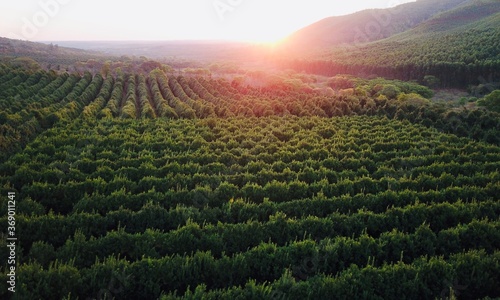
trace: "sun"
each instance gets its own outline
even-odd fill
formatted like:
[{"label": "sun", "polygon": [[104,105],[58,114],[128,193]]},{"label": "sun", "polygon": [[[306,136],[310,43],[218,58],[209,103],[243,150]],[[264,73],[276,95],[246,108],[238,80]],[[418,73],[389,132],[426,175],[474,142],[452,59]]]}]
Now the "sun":
[{"label": "sun", "polygon": [[282,43],[284,39],[283,37],[277,38],[273,38],[268,38],[250,39],[244,41],[251,44],[273,47],[271,46],[277,46]]}]

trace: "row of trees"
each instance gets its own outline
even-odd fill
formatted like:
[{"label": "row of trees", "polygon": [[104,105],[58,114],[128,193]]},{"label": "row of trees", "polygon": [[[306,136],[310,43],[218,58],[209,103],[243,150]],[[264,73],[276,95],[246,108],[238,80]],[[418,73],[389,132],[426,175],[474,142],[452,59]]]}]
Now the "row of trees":
[{"label": "row of trees", "polygon": [[[64,240],[60,233],[56,235],[60,240],[56,241],[27,240],[31,243],[29,252],[22,257],[26,261],[36,261],[47,268],[53,260],[71,264],[80,269],[91,267],[95,262],[95,257],[106,257],[117,255],[131,261],[137,261],[144,257],[159,259],[166,256],[177,255],[199,251],[210,251],[214,257],[233,256],[247,252],[264,241],[271,241],[281,248],[281,257],[286,257],[286,252],[296,252],[288,248],[292,241],[313,240],[320,241],[327,248],[342,248],[333,250],[341,257],[332,257],[331,253],[325,254],[334,260],[328,268],[314,271],[334,274],[353,263],[362,265],[370,257],[379,265],[400,260],[410,262],[421,256],[448,256],[466,249],[484,249],[490,253],[498,249],[499,223],[487,220],[479,221],[475,220],[481,213],[480,208],[493,207],[496,212],[500,208],[493,202],[486,202],[481,205],[459,205],[455,208],[443,204],[411,206],[390,210],[382,215],[362,211],[349,216],[343,215],[328,216],[324,218],[310,217],[291,221],[281,212],[270,216],[268,221],[262,222],[251,221],[246,223],[232,224],[217,223],[200,225],[188,219],[186,224],[166,232],[154,229],[154,224],[169,223],[168,219],[149,219],[169,216],[160,207],[153,205],[145,205],[134,218],[125,222],[133,228],[127,230],[137,230],[144,227],[139,221],[146,222],[150,226],[138,233],[127,233],[124,228],[110,230],[101,236],[89,238],[77,228]],[[432,228],[427,225],[417,225],[423,219],[410,214],[426,208],[424,222],[432,222]],[[95,216],[91,218],[105,224],[104,218]],[[315,251],[322,251],[321,247],[314,246]],[[362,254],[363,261],[355,260],[361,258],[355,253]],[[360,244],[366,247],[363,252],[359,248]],[[259,278],[258,274],[254,274],[253,278]],[[444,215],[438,216],[438,211]],[[405,256],[401,257],[402,250]]]},{"label": "row of trees", "polygon": [[[252,88],[237,82],[232,83],[221,79],[191,78],[167,76],[161,70],[156,70],[147,75],[121,73],[115,78],[109,76],[105,79],[100,75],[57,75],[40,71],[33,73],[17,71],[2,74],[1,106],[3,110],[0,114],[2,146],[7,154],[23,145],[38,133],[60,121],[68,121],[85,111],[86,118],[155,118],[159,117],[192,119],[197,118],[228,117],[241,116],[245,117],[282,116],[288,115],[328,117],[358,115],[380,115],[414,122],[438,128],[443,131],[500,145],[498,134],[499,115],[489,110],[453,110],[441,105],[431,103],[426,98],[432,97],[432,91],[415,83],[378,79],[368,81],[346,76],[335,76],[328,81],[328,91],[303,91],[284,86],[275,86],[260,88]],[[95,81],[78,105],[69,103],[79,98],[83,87]],[[484,103],[495,103],[494,93],[488,99]],[[487,106],[494,110],[495,104]]]},{"label": "row of trees", "polygon": [[[258,285],[279,280],[287,269],[296,284],[312,285],[319,276],[342,276],[354,266],[381,269],[394,264],[417,265],[422,256],[448,261],[465,251],[484,250],[480,263],[493,256],[498,248],[499,182],[500,149],[496,146],[440,133],[433,129],[383,117],[319,118],[267,117],[189,120],[104,118],[100,120],[80,118],[48,130],[0,166],[0,183],[2,193],[15,190],[18,196],[16,226],[23,239],[17,255],[20,260],[18,279],[25,296],[34,297],[94,297],[117,272],[130,279],[121,284],[122,298],[134,297],[136,292],[152,297],[182,295],[196,286],[204,286],[207,295],[241,289],[251,279]],[[108,84],[107,96],[111,95],[110,80],[96,80],[79,84],[90,92]],[[2,199],[0,222],[7,222],[6,201]],[[485,284],[485,295],[495,296],[494,284]],[[496,276],[493,271],[484,269],[484,276]],[[57,291],[45,287],[61,284]]]},{"label": "row of trees", "polygon": [[[39,74],[39,72],[30,75],[26,72],[19,72],[23,75],[18,75],[9,80],[4,83],[5,87],[2,91],[0,105],[2,111],[0,115],[0,148],[4,157],[21,148],[34,137],[45,129],[52,126],[57,120],[56,113],[62,108],[62,104],[66,104],[73,100],[66,96],[76,96],[81,89],[85,88],[92,76],[88,74],[83,78],[77,75],[68,75],[56,76],[52,73],[47,73]],[[17,78],[24,78],[21,83],[14,85],[11,82]],[[21,94],[28,97],[21,99]],[[73,89],[77,89],[74,93],[70,95]]]},{"label": "row of trees", "polygon": [[[488,287],[488,282],[493,282],[498,275],[493,270],[498,263],[498,252],[490,256],[480,251],[470,251],[462,254],[453,255],[449,260],[442,258],[421,258],[410,264],[399,263],[390,264],[377,268],[368,264],[363,267],[352,265],[338,276],[318,275],[305,282],[299,281],[294,277],[291,271],[285,271],[281,277],[271,283],[260,283],[250,280],[244,285],[225,289],[213,290],[207,290],[207,285],[203,284],[191,288],[182,296],[174,292],[159,299],[190,299],[202,297],[206,299],[236,299],[240,298],[253,299],[316,299],[334,296],[339,298],[376,299],[398,299],[402,297],[406,299],[437,298],[454,298],[458,296],[467,298],[491,299],[489,295],[499,295],[498,289]],[[473,276],[472,266],[477,263],[477,268],[490,275],[479,277]]]},{"label": "row of trees", "polygon": [[[278,202],[265,201],[261,203],[245,202],[239,199],[232,201],[225,200],[219,208],[203,198],[200,190],[180,200],[175,197],[166,198],[161,194],[150,192],[135,194],[117,192],[107,197],[97,195],[83,197],[80,202],[74,205],[74,212],[67,215],[46,214],[43,204],[26,198],[19,207],[18,228],[27,235],[23,240],[24,255],[27,255],[35,243],[44,242],[57,249],[71,239],[76,231],[81,231],[87,239],[98,240],[106,236],[108,232],[122,229],[128,237],[136,236],[138,240],[147,229],[160,231],[157,236],[170,241],[160,246],[154,246],[157,254],[190,252],[198,247],[210,250],[214,253],[234,253],[242,251],[251,246],[255,246],[269,238],[281,245],[288,241],[307,237],[319,240],[332,236],[357,236],[366,232],[375,238],[394,228],[406,232],[411,232],[420,224],[427,222],[433,231],[438,232],[462,223],[468,223],[476,219],[488,218],[495,221],[500,209],[498,203],[491,196],[488,200],[464,202],[460,200],[453,202],[453,196],[476,197],[482,193],[491,193],[498,192],[498,186],[484,189],[474,188],[449,188],[439,191],[417,192],[413,191],[383,192],[376,195],[363,195],[334,197],[328,198],[321,194],[307,199]],[[274,232],[273,216],[285,213],[286,217],[280,232]],[[218,250],[208,248],[210,239],[218,240]],[[186,237],[179,240],[178,235],[186,231],[190,232],[189,238],[190,242],[186,242]],[[106,248],[99,251],[119,251],[119,249]],[[195,223],[200,225],[194,230],[188,224]],[[92,259],[84,264],[94,263]],[[114,202],[108,205],[104,201]],[[88,254],[95,255],[96,251]]]},{"label": "row of trees", "polygon": [[487,28],[483,29],[474,29],[443,35],[438,33],[424,38],[413,38],[375,43],[344,48],[333,49],[329,57],[319,59],[283,60],[278,64],[284,68],[290,68],[301,71],[329,76],[340,74],[348,74],[360,76],[369,76],[374,74],[388,78],[395,78],[406,81],[413,80],[424,82],[425,76],[432,75],[439,79],[439,86],[464,88],[469,85],[482,83],[487,80],[491,82],[500,82],[500,57],[499,32],[497,28]]},{"label": "row of trees", "polygon": [[[264,243],[243,254],[215,259],[210,252],[198,251],[191,255],[174,255],[159,259],[143,258],[133,262],[115,257],[108,258],[81,272],[73,265],[60,263],[52,264],[49,269],[44,269],[37,263],[19,267],[18,277],[25,279],[19,293],[24,298],[48,298],[95,297],[104,293],[111,296],[130,299],[147,298],[176,299],[193,299],[193,290],[197,298],[218,299],[268,299],[275,296],[281,299],[317,299],[334,295],[344,298],[372,299],[375,294],[382,299],[397,299],[403,297],[410,299],[433,298],[452,296],[456,293],[468,298],[498,297],[500,291],[494,283],[498,277],[499,252],[488,253],[484,251],[470,250],[454,254],[449,257],[425,256],[417,258],[409,263],[402,262],[404,255],[400,253],[401,260],[377,266],[370,256],[370,238],[366,237],[357,243],[341,242],[342,246],[324,245],[331,247],[325,252],[316,251],[314,241],[296,242],[283,249],[271,243]],[[340,269],[333,276],[330,272],[311,276],[312,270],[335,268],[336,257],[353,257],[338,251],[355,250],[354,259],[360,262]],[[424,242],[431,240],[423,229],[420,233],[427,238]],[[431,244],[422,244],[424,249]],[[399,239],[396,233],[392,239]],[[49,290],[48,286],[58,288]]]}]

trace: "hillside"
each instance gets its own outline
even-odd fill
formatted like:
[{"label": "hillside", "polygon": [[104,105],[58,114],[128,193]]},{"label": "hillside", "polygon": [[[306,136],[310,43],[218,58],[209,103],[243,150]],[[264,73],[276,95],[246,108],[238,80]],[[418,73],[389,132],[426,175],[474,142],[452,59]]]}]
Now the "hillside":
[{"label": "hillside", "polygon": [[488,83],[500,82],[500,1],[469,1],[451,10],[441,13],[411,29],[383,40],[362,44],[339,46],[328,48],[312,47],[308,49],[308,57],[303,54],[297,60],[285,62],[284,67],[312,73],[331,76],[341,73],[367,76],[374,75],[405,80],[415,80],[422,81],[426,75],[432,75],[438,78],[443,86],[464,87],[470,84]]},{"label": "hillside", "polygon": [[498,29],[500,14],[500,2],[492,0],[476,0],[469,1],[455,8],[438,14],[416,27],[405,32],[387,39],[387,42],[407,40],[413,40],[438,36],[461,33],[468,30],[475,30]]},{"label": "hillside", "polygon": [[77,62],[86,61],[90,59],[97,59],[108,58],[100,52],[94,51],[88,51],[76,48],[62,47],[56,44],[48,44],[11,39],[0,37],[0,62],[9,62],[14,61],[15,64],[21,57],[21,61],[26,60],[25,58],[29,58],[33,60],[44,67],[60,65],[61,67],[71,65]]},{"label": "hillside", "polygon": [[335,46],[343,44],[348,44],[380,40],[415,27],[439,13],[449,10],[469,1],[467,0],[450,0],[440,1],[420,0],[416,2],[400,5],[395,8],[366,10],[345,16],[332,17],[324,19],[300,30],[289,37],[283,47],[289,49],[304,49],[312,46],[318,48]]}]

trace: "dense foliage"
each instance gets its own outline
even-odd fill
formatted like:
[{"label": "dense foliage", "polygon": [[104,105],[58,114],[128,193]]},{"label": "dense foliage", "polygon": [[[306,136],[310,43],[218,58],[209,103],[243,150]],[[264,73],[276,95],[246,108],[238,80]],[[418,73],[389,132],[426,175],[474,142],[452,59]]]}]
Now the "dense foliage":
[{"label": "dense foliage", "polygon": [[[38,71],[30,72],[3,66],[0,70],[0,146],[3,158],[20,149],[37,135],[59,122],[67,122],[81,115],[87,119],[100,118],[157,118],[184,119],[242,117],[285,116],[289,115],[326,117],[360,115],[375,115],[408,120],[437,128],[442,131],[499,145],[500,120],[498,114],[485,110],[452,110],[426,100],[432,96],[432,90],[414,83],[379,79],[367,81],[345,76],[335,76],[327,82],[329,91],[315,90],[303,85],[281,81],[259,88],[246,86],[240,82],[206,77],[188,77],[168,75],[158,68],[147,74],[119,72],[116,77],[111,76],[93,75],[87,72],[83,75]],[[482,103],[488,103],[493,94]]]},{"label": "dense foliage", "polygon": [[[284,82],[260,88],[215,78],[174,76],[157,69],[147,74],[117,72],[117,76],[62,74],[40,71],[23,71],[0,65],[0,120],[1,136],[0,193],[17,192],[18,270],[18,299],[194,299],[321,299],[325,297],[399,299],[431,299],[458,294],[466,298],[500,297],[499,274],[500,156],[498,114],[481,109],[457,111],[431,103],[432,90],[414,83],[377,79],[368,81],[345,76],[330,77],[327,93]],[[0,223],[7,223],[7,200],[2,196]],[[1,281],[0,298],[6,297],[6,281]],[[0,261],[7,261],[7,252],[1,252]],[[3,238],[0,247],[6,248]]]},{"label": "dense foliage", "polygon": [[500,191],[500,147],[459,138],[406,122],[377,117],[308,118],[290,117],[264,117],[194,120],[174,120],[80,119],[48,130],[0,166],[2,192],[17,191],[19,195],[17,226],[22,242],[19,271],[20,295],[25,298],[94,297],[102,288],[117,298],[154,298],[175,292],[180,295],[205,291],[211,298],[250,294],[257,298],[274,292],[293,299],[315,298],[333,294],[360,297],[376,294],[385,299],[404,294],[409,298],[432,298],[450,290],[446,283],[457,281],[468,288],[460,292],[467,297],[500,296],[496,281],[499,275],[499,204],[496,198]]},{"label": "dense foliage", "polygon": [[[16,226],[15,267],[17,283],[15,295],[7,291],[8,281],[0,281],[0,299],[241,299],[500,299],[500,83],[500,2],[493,0],[421,0],[392,9],[363,11],[353,16],[326,19],[294,35],[285,52],[237,45],[194,45],[156,44],[150,49],[128,45],[143,53],[185,53],[201,58],[221,57],[242,62],[278,57],[284,71],[268,74],[258,71],[244,71],[235,63],[205,65],[176,59],[154,61],[144,57],[113,57],[70,48],[0,38],[0,216],[1,230],[0,249],[11,249],[6,238]],[[470,94],[453,105],[434,95],[433,87],[466,87]],[[0,273],[8,274],[12,252],[0,251]],[[304,48],[336,44],[309,57],[303,55]],[[15,225],[12,221],[12,197],[15,201]]]},{"label": "dense foliage", "polygon": [[[413,29],[377,42],[367,43],[372,40],[373,34],[369,25],[374,22],[367,22],[366,32],[363,28],[358,29],[362,34],[360,40],[353,44],[339,46],[339,43],[320,53],[316,53],[307,59],[302,55],[296,60],[284,59],[281,64],[283,67],[322,75],[333,76],[339,74],[348,74],[368,76],[373,74],[389,78],[423,81],[425,76],[436,76],[440,81],[439,86],[464,88],[468,85],[475,85],[487,82],[499,84],[500,80],[500,5],[498,1],[487,0],[483,1],[469,1],[468,5],[443,13]],[[393,22],[390,18],[388,24],[383,24],[378,18],[374,24],[376,38],[386,30],[392,28]],[[436,5],[435,1],[427,2]]]}]

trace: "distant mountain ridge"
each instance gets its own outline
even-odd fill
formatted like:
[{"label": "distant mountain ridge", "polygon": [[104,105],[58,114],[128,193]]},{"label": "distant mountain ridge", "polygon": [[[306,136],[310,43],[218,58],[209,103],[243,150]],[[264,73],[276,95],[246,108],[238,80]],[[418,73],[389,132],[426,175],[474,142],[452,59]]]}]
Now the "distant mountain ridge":
[{"label": "distant mountain ridge", "polygon": [[[402,33],[401,36],[412,37],[418,36],[418,34],[433,35],[444,32],[452,33],[461,32],[474,29],[493,29],[499,26],[500,1],[484,0],[471,0],[453,9],[437,14],[432,18],[421,24],[415,28]],[[394,39],[399,39],[400,37]]]},{"label": "distant mountain ridge", "polygon": [[284,43],[283,48],[307,48],[312,46],[317,47],[330,47],[344,44],[348,44],[370,42],[381,40],[406,31],[416,27],[440,13],[445,12],[462,5],[471,2],[471,0],[445,0],[441,1],[431,0],[419,0],[415,2],[403,4],[393,8],[383,9],[373,9],[357,12],[346,16],[330,17],[317,22],[298,31],[291,35]]},{"label": "distant mountain ridge", "polygon": [[0,54],[5,55],[18,56],[22,56],[24,55],[29,56],[35,54],[42,55],[92,55],[96,56],[101,54],[97,52],[84,50],[75,48],[61,47],[56,44],[46,44],[38,42],[34,42],[19,40],[12,39],[0,37]]},{"label": "distant mountain ridge", "polygon": [[[281,67],[327,76],[334,76],[338,74],[349,74],[357,76],[379,76],[404,80],[415,80],[422,82],[425,77],[431,75],[437,78],[443,87],[464,87],[471,85],[500,82],[500,0],[480,0],[456,1],[454,7],[444,11],[429,8],[430,0],[422,0],[412,3],[417,8],[421,5],[419,11],[425,11],[425,6],[435,13],[417,25],[398,33],[394,33],[387,37],[378,37],[365,35],[360,37],[360,32],[356,33],[354,28],[349,36],[344,36],[344,42],[338,43],[326,40],[316,44],[310,41],[314,34],[304,38],[303,33],[314,29],[317,24],[306,28],[292,36],[292,40],[284,44],[279,57],[287,57],[281,62]],[[358,27],[362,25],[356,17],[363,14],[354,14],[343,18],[335,18],[336,22],[343,20],[340,29],[355,21]],[[400,6],[399,14],[403,16],[408,9],[408,4]],[[385,29],[392,26],[386,22]],[[452,1],[446,2],[451,5]]]},{"label": "distant mountain ridge", "polygon": [[[69,66],[81,61],[86,61],[90,59],[105,59],[108,57],[103,54],[95,51],[90,51],[74,48],[63,47],[56,44],[49,44],[12,39],[0,37],[0,63],[5,62],[23,66],[27,63],[31,65],[39,64],[43,67],[49,69],[53,68],[60,69],[60,68],[65,69]],[[32,60],[27,60],[28,58]]]}]

